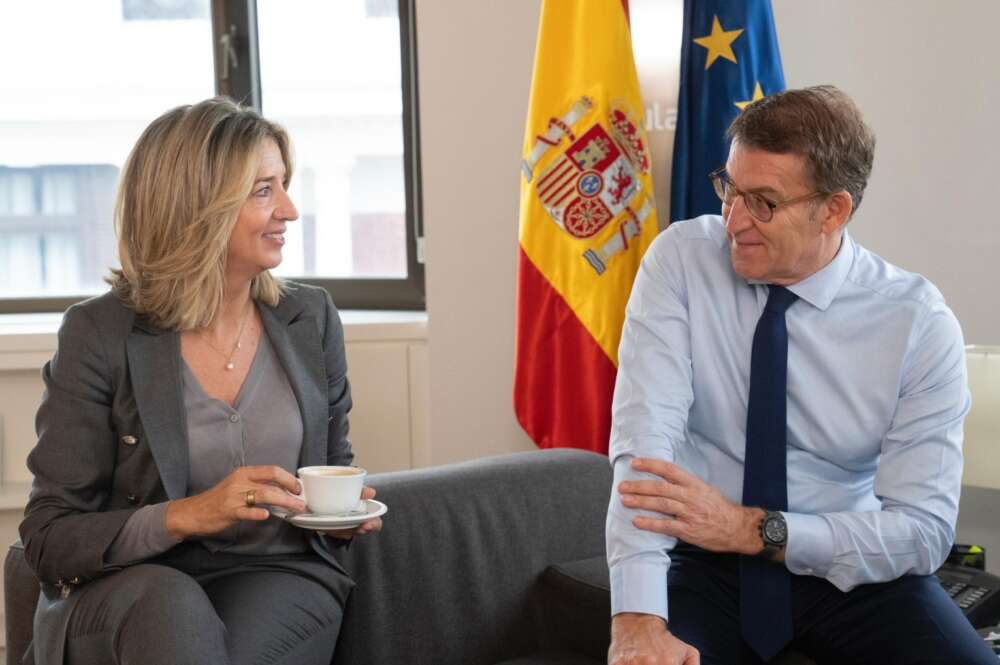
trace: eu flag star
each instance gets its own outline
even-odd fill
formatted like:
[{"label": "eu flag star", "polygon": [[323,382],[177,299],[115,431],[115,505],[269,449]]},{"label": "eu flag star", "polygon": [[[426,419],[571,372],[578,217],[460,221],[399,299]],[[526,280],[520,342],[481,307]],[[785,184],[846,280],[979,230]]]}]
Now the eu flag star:
[{"label": "eu flag star", "polygon": [[706,48],[708,52],[705,67],[706,71],[720,56],[734,63],[737,61],[731,46],[744,30],[740,29],[729,31],[724,31],[717,16],[714,14],[711,35],[694,39],[694,43]]},{"label": "eu flag star", "polygon": [[751,99],[747,101],[735,102],[735,104],[741,111],[745,109],[750,104],[764,98],[764,94],[761,87],[760,83],[756,82],[754,91]]}]

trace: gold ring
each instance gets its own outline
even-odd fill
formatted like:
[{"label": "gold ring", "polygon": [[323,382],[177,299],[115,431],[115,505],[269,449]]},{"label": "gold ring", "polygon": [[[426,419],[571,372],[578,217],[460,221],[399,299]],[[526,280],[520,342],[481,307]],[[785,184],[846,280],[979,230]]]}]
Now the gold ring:
[{"label": "gold ring", "polygon": [[245,496],[245,503],[247,507],[253,507],[255,504],[255,490],[251,489],[246,491]]}]

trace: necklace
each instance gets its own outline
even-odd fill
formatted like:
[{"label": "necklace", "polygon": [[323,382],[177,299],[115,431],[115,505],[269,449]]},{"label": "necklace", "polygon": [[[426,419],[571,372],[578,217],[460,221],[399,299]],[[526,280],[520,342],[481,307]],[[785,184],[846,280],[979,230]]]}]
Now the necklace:
[{"label": "necklace", "polygon": [[247,320],[252,307],[252,298],[248,303],[247,307],[242,317],[236,340],[234,345],[228,354],[218,348],[207,339],[209,338],[202,336],[205,343],[214,351],[227,360],[224,366],[227,371],[233,370],[235,367],[233,360],[236,351],[242,347],[241,340],[242,334]]}]

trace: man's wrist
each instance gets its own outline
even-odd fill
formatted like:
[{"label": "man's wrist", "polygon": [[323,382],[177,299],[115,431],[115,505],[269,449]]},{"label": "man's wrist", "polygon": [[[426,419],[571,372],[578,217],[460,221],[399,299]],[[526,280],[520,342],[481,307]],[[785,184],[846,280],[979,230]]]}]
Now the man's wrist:
[{"label": "man's wrist", "polygon": [[761,555],[765,548],[761,532],[763,521],[766,513],[763,509],[755,507],[748,507],[744,509],[744,516],[742,533],[741,546],[738,552],[742,554],[753,556],[757,556]]},{"label": "man's wrist", "polygon": [[661,627],[665,629],[667,625],[667,621],[659,615],[633,612],[623,612],[613,616],[612,623],[612,630],[617,626],[622,628],[626,627],[630,628],[645,625],[654,628]]}]

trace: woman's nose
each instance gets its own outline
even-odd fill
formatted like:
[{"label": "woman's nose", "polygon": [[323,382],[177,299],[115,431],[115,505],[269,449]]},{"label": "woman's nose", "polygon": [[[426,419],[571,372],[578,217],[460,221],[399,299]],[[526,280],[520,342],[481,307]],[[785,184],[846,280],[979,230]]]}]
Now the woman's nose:
[{"label": "woman's nose", "polygon": [[288,192],[283,192],[283,200],[279,206],[277,212],[281,219],[288,221],[293,221],[298,219],[299,215],[298,211]]}]

